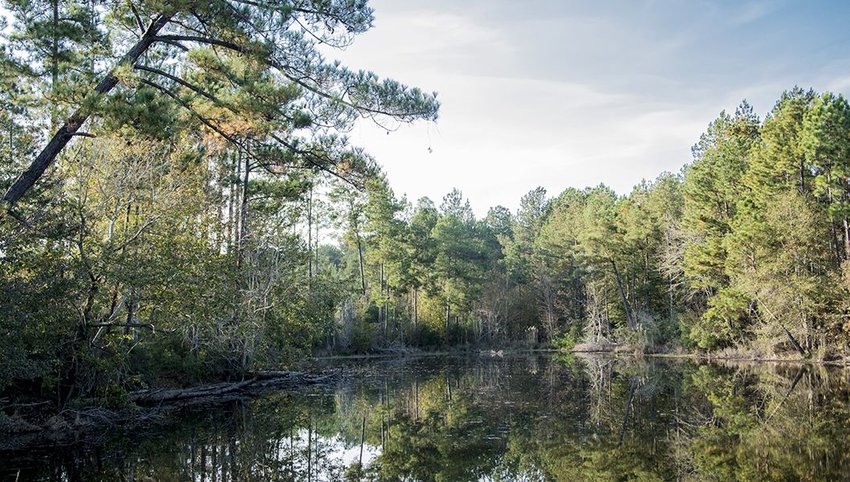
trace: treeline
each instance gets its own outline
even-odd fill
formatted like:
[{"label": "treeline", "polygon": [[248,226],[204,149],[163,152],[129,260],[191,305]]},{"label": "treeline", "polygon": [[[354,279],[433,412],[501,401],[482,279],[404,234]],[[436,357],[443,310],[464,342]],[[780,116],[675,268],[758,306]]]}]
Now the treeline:
[{"label": "treeline", "polygon": [[624,197],[605,187],[567,190],[551,199],[541,187],[524,195],[516,214],[502,207],[492,208],[484,219],[476,219],[458,190],[446,195],[439,209],[427,198],[413,206],[394,197],[386,182],[371,183],[361,207],[351,208],[345,241],[337,266],[359,271],[357,284],[365,296],[359,297],[355,319],[371,322],[355,332],[371,331],[366,344],[401,342],[418,344],[544,342],[559,344],[625,342],[639,349],[742,350],[748,355],[769,356],[837,357],[845,354],[850,326],[850,109],[844,96],[796,88],[784,93],[763,122],[745,101],[733,115],[721,113],[693,148],[694,160],[678,174],[664,174],[652,182],[642,182]]},{"label": "treeline", "polygon": [[364,117],[385,125],[437,117],[436,96],[324,60],[316,45],[344,46],[370,27],[373,14],[365,3],[348,1],[248,2],[40,2],[4,1],[13,19],[0,51],[1,188],[4,193],[0,237],[0,391],[47,397],[59,403],[89,395],[119,401],[125,389],[217,377],[240,376],[256,367],[288,364],[314,351],[359,352],[415,346],[499,346],[516,343],[626,342],[638,346],[714,350],[732,347],[823,356],[843,352],[847,342],[850,239],[850,110],[844,97],[796,89],[786,93],[762,123],[747,105],[714,121],[694,149],[694,162],[678,175],[664,175],[623,197],[606,187],[570,189],[551,199],[542,188],[530,191],[515,214],[499,206],[479,220],[458,190],[441,201],[398,199],[367,154],[349,144],[343,133]]},{"label": "treeline", "polygon": [[552,200],[541,187],[523,196],[516,214],[501,206],[491,208],[483,219],[476,219],[468,202],[457,189],[446,195],[439,207],[427,197],[414,204],[396,198],[384,179],[370,182],[359,203],[352,204],[346,218],[344,242],[331,262],[341,281],[349,280],[352,313],[341,318],[339,346],[351,342],[357,349],[394,344],[432,345],[466,343],[500,346],[505,344],[574,343],[581,341],[642,341],[654,345],[679,341],[678,318],[684,307],[683,277],[679,261],[681,221],[684,201],[681,176],[664,175],[652,183],[642,183],[628,196],[620,196],[605,186],[580,190],[571,188]]},{"label": "treeline", "polygon": [[0,190],[3,194],[0,223],[0,411],[8,401],[31,395],[63,404],[86,396],[121,403],[126,390],[160,384],[182,384],[207,378],[240,377],[255,367],[290,364],[330,337],[344,286],[309,267],[319,234],[313,192],[324,177],[361,189],[377,170],[373,161],[343,135],[362,117],[391,129],[411,121],[436,119],[439,104],[435,95],[326,60],[319,48],[343,48],[371,27],[374,15],[365,1],[334,0],[121,2],[5,0],[1,5],[9,15],[0,42]]}]

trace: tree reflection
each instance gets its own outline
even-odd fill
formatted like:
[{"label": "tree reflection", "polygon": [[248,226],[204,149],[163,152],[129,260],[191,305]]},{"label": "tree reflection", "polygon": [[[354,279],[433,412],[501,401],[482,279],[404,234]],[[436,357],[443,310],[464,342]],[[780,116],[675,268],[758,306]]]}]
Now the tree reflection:
[{"label": "tree reflection", "polygon": [[103,444],[68,451],[50,450],[13,455],[0,464],[5,474],[21,470],[21,480],[192,480],[196,481],[447,480],[843,480],[850,465],[848,371],[817,366],[719,365],[593,357],[565,360],[533,355],[498,358],[421,359],[407,362],[372,363],[333,387],[310,393],[270,395],[251,402],[240,402],[181,414],[169,427],[119,436]]}]

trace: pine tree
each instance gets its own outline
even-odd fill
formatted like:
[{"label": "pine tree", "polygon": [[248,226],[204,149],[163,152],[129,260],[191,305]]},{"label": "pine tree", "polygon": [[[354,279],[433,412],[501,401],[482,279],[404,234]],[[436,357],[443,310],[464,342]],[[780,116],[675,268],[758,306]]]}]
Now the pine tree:
[{"label": "pine tree", "polygon": [[690,328],[690,336],[702,348],[711,348],[741,340],[747,328],[748,300],[738,287],[732,286],[726,268],[728,239],[737,211],[737,203],[745,191],[742,179],[748,167],[750,150],[759,138],[759,122],[750,105],[744,101],[733,116],[723,113],[712,123],[693,150],[694,163],[687,167],[683,189],[685,198],[682,227],[688,240],[685,247],[683,264],[685,273],[693,287],[703,291],[708,306],[699,321]]},{"label": "pine tree", "polygon": [[[348,127],[357,117],[366,116],[380,123],[435,119],[438,106],[435,97],[364,71],[352,71],[336,63],[327,63],[318,50],[319,43],[342,48],[371,27],[372,11],[365,2],[348,0],[293,2],[285,0],[261,3],[218,0],[211,2],[121,2],[103,5],[93,23],[93,29],[98,31],[114,21],[123,29],[111,28],[113,49],[94,59],[94,64],[106,63],[111,66],[96,85],[83,92],[77,104],[32,163],[4,195],[4,201],[12,206],[33,186],[91,117],[105,111],[110,103],[103,103],[105,96],[128,97],[127,90],[152,89],[160,97],[173,101],[217,136],[261,162],[326,170],[344,177],[358,174],[357,158],[337,132]],[[230,111],[238,118],[257,120],[260,126],[248,130],[251,143],[236,134],[198,103],[213,105],[221,111]],[[288,100],[299,94],[303,100],[297,107],[279,109],[281,92]],[[233,92],[221,97],[215,86],[227,85]],[[137,105],[140,98],[131,95]],[[207,83],[198,79],[219,81]]]},{"label": "pine tree", "polygon": [[814,174],[814,194],[819,197],[826,208],[833,225],[833,236],[837,257],[844,260],[850,260],[850,198],[850,105],[843,96],[826,93],[816,100],[804,119],[802,131],[804,156]]}]

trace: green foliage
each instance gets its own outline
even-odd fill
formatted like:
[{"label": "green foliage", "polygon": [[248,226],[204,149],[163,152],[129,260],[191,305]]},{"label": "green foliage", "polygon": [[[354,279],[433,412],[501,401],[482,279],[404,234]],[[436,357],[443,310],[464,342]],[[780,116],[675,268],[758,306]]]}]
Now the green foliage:
[{"label": "green foliage", "polygon": [[571,332],[563,334],[559,337],[554,339],[552,345],[560,350],[569,352],[578,344],[581,338],[581,333],[576,333]]},{"label": "green foliage", "polygon": [[[687,331],[692,341],[704,349],[753,344],[768,352],[801,351],[810,356],[823,341],[825,333],[841,333],[833,320],[843,295],[838,268],[849,253],[850,232],[844,227],[848,172],[840,160],[848,157],[847,133],[850,129],[850,109],[843,97],[827,93],[820,96],[797,88],[785,93],[760,127],[745,105],[734,117],[723,116],[713,123],[695,150],[695,163],[688,168],[685,180],[685,207],[682,227],[685,231],[684,272],[695,290],[694,298],[705,302],[700,319],[688,324]],[[839,343],[847,342],[842,334]]]},{"label": "green foliage", "polygon": [[[329,225],[320,195],[331,177],[358,187],[379,181],[372,159],[342,136],[363,115],[386,125],[435,119],[439,105],[434,95],[323,59],[317,44],[343,47],[371,26],[372,12],[365,2],[252,3],[248,4],[181,2],[102,3],[11,0],[3,3],[15,20],[0,38],[0,125],[4,134],[0,149],[0,188],[5,192],[63,122],[83,127],[69,145],[55,155],[44,175],[0,222],[0,351],[0,390],[45,396],[62,404],[91,395],[119,405],[124,389],[242,375],[256,368],[290,365],[334,339],[339,311],[350,295],[344,251],[320,249],[318,238]],[[407,244],[387,242],[397,237],[397,229],[385,229],[394,214],[380,219],[380,254],[393,263]],[[348,230],[360,242],[364,208],[350,192],[341,196],[352,199]],[[402,265],[390,264],[392,289],[412,283]],[[154,25],[162,25],[155,40],[142,34]]]},{"label": "green foliage", "polygon": [[686,201],[683,214],[683,227],[690,241],[686,244],[683,262],[686,274],[695,288],[711,291],[719,289],[729,281],[725,272],[726,248],[724,240],[731,230],[731,225],[736,213],[736,203],[743,193],[741,179],[748,167],[748,153],[758,138],[758,120],[745,102],[732,117],[724,113],[710,125],[708,130],[693,149],[695,161],[687,169],[683,188]]},{"label": "green foliage", "polygon": [[[325,60],[318,46],[344,47],[372,26],[372,11],[365,2],[338,1],[253,3],[197,2],[88,3],[11,0],[4,3],[16,21],[5,31],[0,56],[1,189],[8,190],[59,125],[70,119],[86,129],[60,152],[35,187],[0,220],[0,391],[19,387],[62,403],[90,394],[120,406],[122,390],[215,377],[239,377],[256,368],[289,365],[319,349],[361,352],[392,347],[548,343],[566,350],[584,341],[663,345],[677,342],[707,350],[753,345],[771,352],[836,353],[848,343],[850,284],[850,105],[842,95],[794,89],[785,93],[762,123],[745,101],[733,115],[721,113],[693,148],[694,160],[680,175],[664,174],[622,196],[606,186],[566,190],[551,199],[540,186],[523,196],[515,213],[498,206],[478,220],[460,189],[448,193],[438,207],[426,197],[413,204],[397,196],[372,159],[344,136],[361,116],[389,125],[437,117],[436,96]],[[165,22],[150,46],[139,40],[156,18]],[[136,59],[116,63],[134,43],[141,51]]]},{"label": "green foliage", "polygon": [[700,348],[711,350],[745,342],[747,336],[749,299],[746,294],[732,288],[722,288],[717,291],[708,302],[708,307],[697,322],[690,327],[689,336]]},{"label": "green foliage", "polygon": [[439,211],[427,200],[412,210],[394,197],[385,181],[370,193],[363,237],[368,238],[367,265],[371,265],[371,297],[378,308],[376,338],[418,340],[415,334],[424,327],[443,336],[444,342],[488,342],[523,341],[534,338],[563,346],[585,341],[619,340],[648,348],[675,345],[706,350],[746,346],[768,354],[801,349],[810,354],[830,352],[823,345],[837,335],[838,344],[845,343],[847,327],[838,321],[846,309],[846,289],[839,267],[850,251],[842,248],[850,234],[845,226],[846,174],[837,160],[844,159],[847,104],[843,97],[794,89],[785,93],[762,124],[745,101],[733,115],[721,113],[693,149],[694,161],[680,175],[664,174],[652,182],[643,181],[624,197],[603,185],[582,190],[568,189],[552,200],[541,187],[523,196],[517,213],[494,207],[482,221],[476,220],[459,190],[447,194]]}]

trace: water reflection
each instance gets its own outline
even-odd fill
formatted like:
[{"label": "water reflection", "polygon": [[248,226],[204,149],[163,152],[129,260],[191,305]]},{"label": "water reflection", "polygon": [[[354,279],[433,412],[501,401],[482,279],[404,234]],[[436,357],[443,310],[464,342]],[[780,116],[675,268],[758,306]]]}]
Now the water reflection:
[{"label": "water reflection", "polygon": [[850,398],[849,370],[775,365],[712,365],[660,360],[644,361],[604,358],[562,359],[537,354],[496,358],[430,358],[362,363],[335,386],[297,394],[271,394],[261,399],[182,414],[168,429],[118,436],[100,445],[27,454],[0,454],[0,474],[14,477],[20,469],[20,480],[193,480],[197,481],[480,480],[847,480],[850,463]]}]

